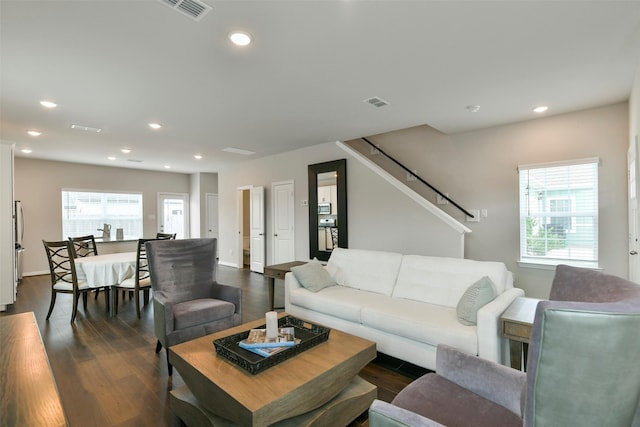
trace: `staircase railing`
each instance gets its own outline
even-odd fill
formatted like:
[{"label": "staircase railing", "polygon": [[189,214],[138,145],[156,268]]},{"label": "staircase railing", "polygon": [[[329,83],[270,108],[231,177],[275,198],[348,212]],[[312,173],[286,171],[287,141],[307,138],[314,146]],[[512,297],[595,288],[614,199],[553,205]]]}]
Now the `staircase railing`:
[{"label": "staircase railing", "polygon": [[467,216],[471,218],[475,218],[475,216],[469,212],[432,185],[412,171],[400,162],[387,153],[378,146],[373,143],[368,139],[364,137],[360,138],[367,143],[376,150],[385,156],[408,173],[415,177],[418,181],[425,185],[436,193],[441,197],[450,203],[462,212]]}]

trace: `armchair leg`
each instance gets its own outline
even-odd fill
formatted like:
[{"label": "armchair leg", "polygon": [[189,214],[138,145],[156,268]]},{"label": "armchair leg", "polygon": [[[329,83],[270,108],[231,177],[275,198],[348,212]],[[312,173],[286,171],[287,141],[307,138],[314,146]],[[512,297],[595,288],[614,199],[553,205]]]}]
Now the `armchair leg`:
[{"label": "armchair leg", "polygon": [[169,361],[169,357],[168,348],[166,352],[166,353],[168,369],[168,375],[171,376],[172,376],[172,373],[173,369],[172,365]]},{"label": "armchair leg", "polygon": [[158,354],[162,348],[162,345],[160,341],[158,340],[157,339],[156,350],[155,348],[155,353]]}]

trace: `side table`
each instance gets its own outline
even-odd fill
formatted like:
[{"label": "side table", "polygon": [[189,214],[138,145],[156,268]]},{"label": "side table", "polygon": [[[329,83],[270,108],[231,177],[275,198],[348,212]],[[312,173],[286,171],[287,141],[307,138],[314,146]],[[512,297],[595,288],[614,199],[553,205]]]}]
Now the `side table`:
[{"label": "side table", "polygon": [[510,349],[511,367],[520,370],[526,370],[526,360],[529,340],[531,333],[537,305],[540,299],[524,297],[517,297],[504,312],[501,316],[502,336],[509,339],[510,343]]},{"label": "side table", "polygon": [[[269,303],[271,310],[275,310],[274,303],[274,297],[275,279],[280,279],[284,280],[286,273],[291,271],[290,269],[297,266],[302,265],[307,263],[307,261],[294,261],[285,263],[272,265],[264,267],[263,275],[269,279],[268,287],[269,285]],[[279,308],[285,308],[283,307],[276,307]]]}]

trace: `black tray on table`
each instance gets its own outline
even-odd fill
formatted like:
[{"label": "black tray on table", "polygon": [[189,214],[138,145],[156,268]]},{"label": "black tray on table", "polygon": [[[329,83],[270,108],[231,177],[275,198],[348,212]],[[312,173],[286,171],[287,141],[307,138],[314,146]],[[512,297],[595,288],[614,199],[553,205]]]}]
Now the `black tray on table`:
[{"label": "black tray on table", "polygon": [[[245,349],[241,348],[238,344],[240,341],[248,337],[249,330],[218,339],[213,341],[217,354],[253,374],[259,373],[327,340],[329,336],[330,329],[301,320],[291,316],[286,316],[278,319],[278,327],[294,327],[295,333],[295,338],[302,340],[294,346],[274,354],[268,357],[264,357]],[[263,325],[256,328],[264,328],[267,326]]]}]

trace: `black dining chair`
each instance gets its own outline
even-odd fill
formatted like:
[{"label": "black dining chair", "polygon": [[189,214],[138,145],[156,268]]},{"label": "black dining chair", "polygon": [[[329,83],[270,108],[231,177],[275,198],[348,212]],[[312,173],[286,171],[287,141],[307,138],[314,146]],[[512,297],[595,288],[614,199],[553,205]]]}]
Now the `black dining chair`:
[{"label": "black dining chair", "polygon": [[118,290],[123,290],[123,300],[126,291],[133,292],[133,296],[135,300],[136,313],[139,320],[141,318],[140,305],[140,300],[139,296],[141,290],[143,293],[145,307],[148,303],[149,299],[149,293],[151,289],[151,283],[145,245],[146,241],[158,240],[156,239],[138,239],[136,259],[136,269],[134,277],[125,280],[120,284],[113,286],[114,298],[114,309],[116,316],[118,313]]},{"label": "black dining chair", "polygon": [[83,307],[86,313],[87,307],[87,294],[92,290],[85,281],[78,282],[73,254],[72,244],[69,240],[65,241],[42,241],[46,252],[50,270],[51,288],[52,292],[50,306],[46,318],[49,319],[56,301],[56,297],[58,293],[73,294],[73,307],[71,319],[71,323],[74,322],[77,312],[78,301],[81,295],[83,299]]}]

